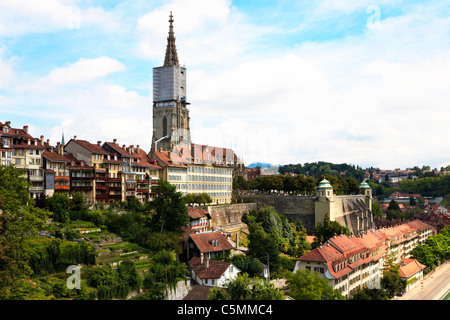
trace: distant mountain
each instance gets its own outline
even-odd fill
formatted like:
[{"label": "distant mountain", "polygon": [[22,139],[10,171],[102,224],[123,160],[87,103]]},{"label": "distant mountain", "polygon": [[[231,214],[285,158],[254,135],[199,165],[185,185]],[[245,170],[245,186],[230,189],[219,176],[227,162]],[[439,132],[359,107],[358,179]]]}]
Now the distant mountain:
[{"label": "distant mountain", "polygon": [[277,164],[276,165],[268,163],[256,162],[257,163],[252,163],[245,167],[249,168],[253,168],[259,166],[259,167],[267,169],[267,168],[272,167],[277,167],[281,166]]}]

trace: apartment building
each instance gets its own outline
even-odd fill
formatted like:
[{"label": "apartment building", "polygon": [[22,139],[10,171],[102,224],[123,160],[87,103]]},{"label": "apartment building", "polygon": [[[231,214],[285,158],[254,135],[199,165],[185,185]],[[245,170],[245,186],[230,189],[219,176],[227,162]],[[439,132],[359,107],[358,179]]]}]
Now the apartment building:
[{"label": "apartment building", "polygon": [[329,285],[338,290],[345,296],[349,297],[359,289],[364,287],[375,288],[379,286],[385,261],[388,257],[394,259],[395,263],[399,263],[405,258],[409,258],[410,251],[422,241],[432,234],[433,227],[417,220],[393,227],[369,230],[358,236],[349,236],[342,235],[331,238],[321,246],[314,249],[297,259],[294,272],[300,269],[314,271],[328,281]]},{"label": "apartment building", "polygon": [[231,202],[233,173],[232,156],[227,163],[227,157],[231,154],[225,149],[202,145],[191,144],[191,148],[181,147],[176,147],[173,151],[151,150],[150,157],[155,158],[159,165],[163,168],[161,178],[166,180],[176,187],[178,191],[185,195],[189,193],[196,194],[206,193],[210,195],[214,204],[222,204]]},{"label": "apartment building", "polygon": [[6,166],[12,164],[12,155],[13,147],[12,149],[14,135],[11,131],[10,123],[8,120],[4,125],[1,121],[0,124],[0,153],[1,165],[5,165]]},{"label": "apartment building", "polygon": [[26,178],[29,182],[29,190],[31,198],[36,198],[45,193],[44,176],[44,172],[42,169],[42,155],[45,149],[45,145],[43,141],[31,136],[28,131],[28,126],[24,126],[23,129],[10,128],[8,132],[12,134],[12,163],[19,169],[24,169]]},{"label": "apartment building", "polygon": [[71,160],[64,155],[64,146],[58,142],[56,148],[49,146],[49,140],[47,143],[47,149],[43,152],[42,156],[43,162],[43,169],[45,173],[45,195],[51,197],[55,193],[65,193],[69,194],[70,190],[70,168]]}]

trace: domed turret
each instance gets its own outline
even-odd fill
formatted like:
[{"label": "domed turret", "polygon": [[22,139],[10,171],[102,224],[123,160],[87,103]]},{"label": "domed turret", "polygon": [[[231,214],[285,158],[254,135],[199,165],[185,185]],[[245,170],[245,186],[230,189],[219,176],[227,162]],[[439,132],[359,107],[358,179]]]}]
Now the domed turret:
[{"label": "domed turret", "polygon": [[317,195],[319,198],[323,198],[325,197],[329,198],[333,197],[333,188],[328,180],[324,179],[323,179],[316,188],[317,194]]}]

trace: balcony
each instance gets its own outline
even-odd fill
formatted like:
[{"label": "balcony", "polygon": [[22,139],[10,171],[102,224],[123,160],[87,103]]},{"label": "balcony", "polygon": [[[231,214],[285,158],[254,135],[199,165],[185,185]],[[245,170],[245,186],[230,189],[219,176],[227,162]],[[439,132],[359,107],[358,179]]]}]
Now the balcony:
[{"label": "balcony", "polygon": [[92,181],[93,179],[93,177],[78,177],[72,176],[71,179],[73,181]]},{"label": "balcony", "polygon": [[78,191],[92,191],[93,189],[93,187],[91,186],[72,186],[70,189],[75,192]]},{"label": "balcony", "polygon": [[30,175],[29,178],[32,181],[42,181],[44,180],[44,176]]},{"label": "balcony", "polygon": [[55,176],[55,181],[68,181],[70,180],[70,176]]},{"label": "balcony", "polygon": [[70,186],[68,185],[55,185],[54,188],[55,191],[70,191]]}]

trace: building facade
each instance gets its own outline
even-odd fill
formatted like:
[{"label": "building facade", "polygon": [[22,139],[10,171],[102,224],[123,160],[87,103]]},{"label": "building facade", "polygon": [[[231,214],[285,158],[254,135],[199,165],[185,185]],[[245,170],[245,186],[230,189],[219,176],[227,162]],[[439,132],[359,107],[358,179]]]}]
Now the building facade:
[{"label": "building facade", "polygon": [[393,259],[394,263],[399,263],[410,256],[410,251],[433,232],[432,227],[420,221],[416,220],[393,227],[367,231],[358,236],[351,236],[341,235],[331,238],[319,247],[314,249],[297,259],[293,273],[300,269],[316,272],[323,278],[327,280],[329,285],[340,291],[343,296],[350,297],[358,290],[365,287],[379,289],[382,272],[386,259]]}]

